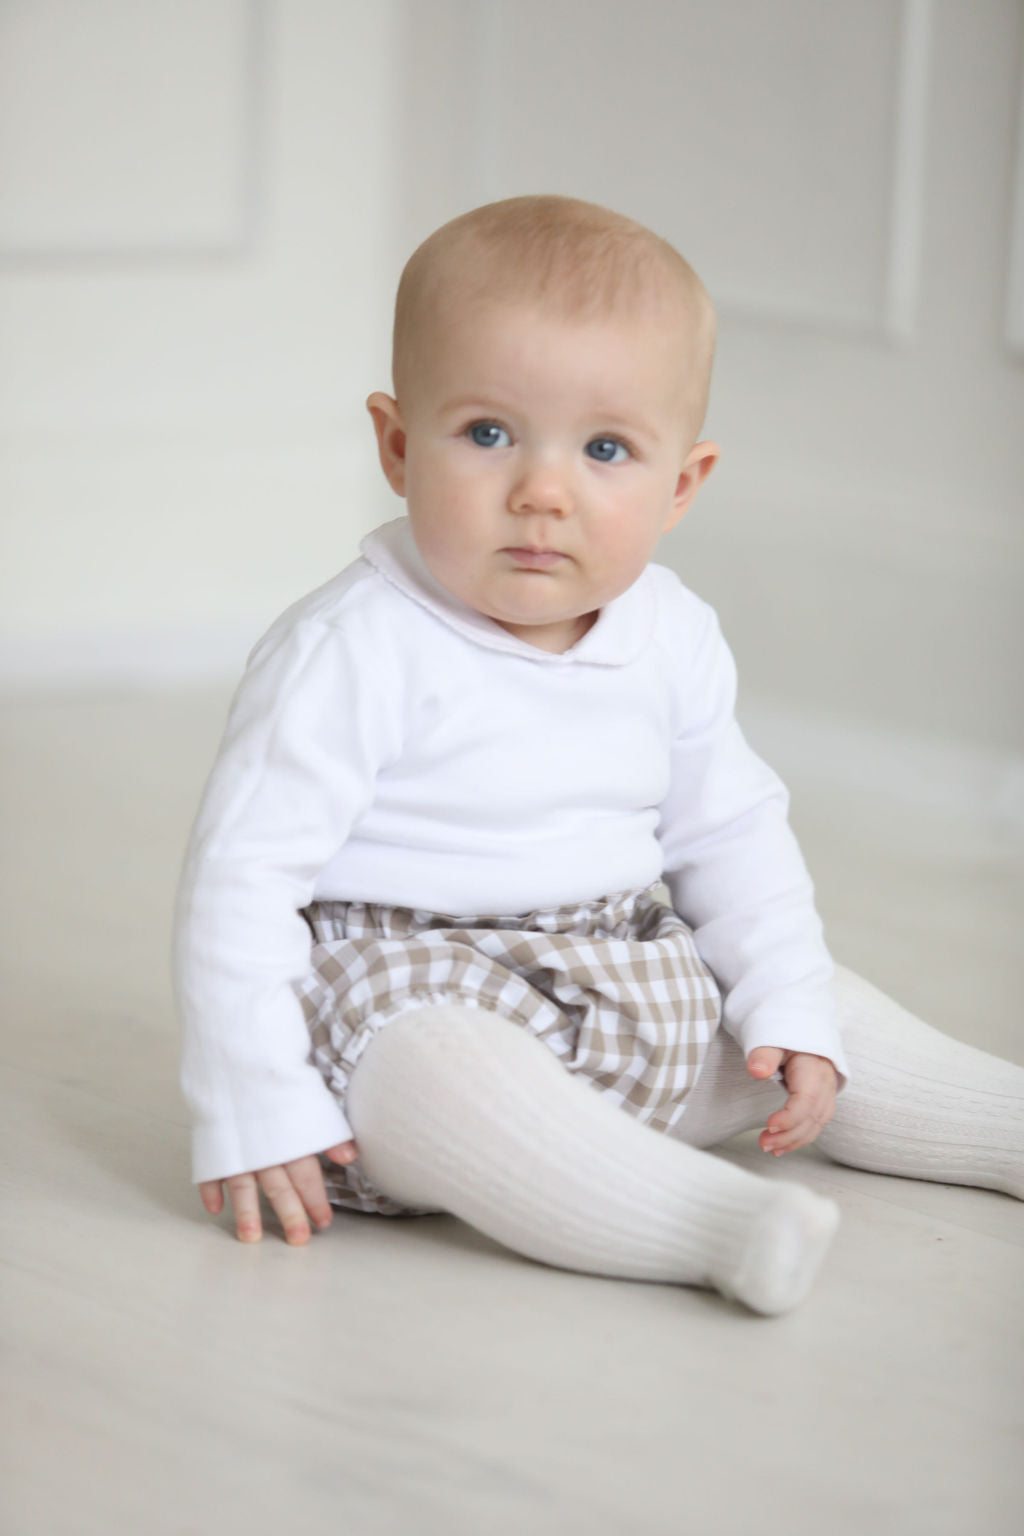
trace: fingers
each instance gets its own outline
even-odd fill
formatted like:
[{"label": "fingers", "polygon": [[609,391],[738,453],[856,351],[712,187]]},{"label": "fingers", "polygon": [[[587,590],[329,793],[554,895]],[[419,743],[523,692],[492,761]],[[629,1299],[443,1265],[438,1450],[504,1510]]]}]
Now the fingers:
[{"label": "fingers", "polygon": [[221,1210],[223,1205],[223,1191],[220,1181],[203,1182],[199,1186],[199,1192],[205,1209],[211,1214],[217,1215]]},{"label": "fingers", "polygon": [[765,1131],[758,1140],[763,1151],[781,1155],[812,1143],[832,1118],[835,1110],[836,1078],[830,1062],[820,1057],[794,1057],[786,1077],[793,1090],[784,1107],[770,1116]]},{"label": "fingers", "polygon": [[[292,1245],[305,1245],[312,1236],[306,1212],[320,1230],[331,1226],[332,1214],[326,1195],[321,1167],[316,1156],[308,1156],[283,1165],[232,1176],[225,1181],[233,1210],[239,1239],[244,1242],[258,1242],[262,1236],[260,1189],[265,1194],[284,1228],[286,1241]],[[221,1208],[220,1182],[201,1185],[200,1190],[205,1207],[215,1215]],[[216,1197],[216,1204],[207,1203]]]},{"label": "fingers", "polygon": [[793,1096],[778,1117],[772,1117],[766,1130],[758,1141],[763,1150],[777,1156],[794,1151],[813,1142],[832,1117],[832,1108],[815,1108],[799,1103],[799,1096]]},{"label": "fingers", "polygon": [[267,1190],[282,1221],[288,1241],[306,1242],[310,1235],[305,1216],[306,1211],[318,1228],[326,1228],[332,1221],[332,1212],[326,1195],[321,1167],[316,1156],[308,1156],[285,1165],[284,1174],[290,1177],[290,1190],[298,1193],[294,1195],[286,1190],[284,1196],[285,1208],[280,1207]]},{"label": "fingers", "polygon": [[259,1198],[256,1175],[251,1172],[228,1177],[226,1181],[230,1201],[233,1209],[238,1237],[242,1242],[258,1242],[262,1235]]},{"label": "fingers", "polygon": [[309,1241],[310,1232],[303,1203],[286,1167],[273,1167],[259,1171],[258,1176],[260,1186],[268,1198],[284,1229],[285,1239],[289,1244],[302,1245]]},{"label": "fingers", "polygon": [[747,1060],[747,1070],[753,1076],[760,1079],[766,1079],[774,1075],[779,1069],[787,1053],[781,1049],[765,1047],[760,1047],[753,1050]]}]

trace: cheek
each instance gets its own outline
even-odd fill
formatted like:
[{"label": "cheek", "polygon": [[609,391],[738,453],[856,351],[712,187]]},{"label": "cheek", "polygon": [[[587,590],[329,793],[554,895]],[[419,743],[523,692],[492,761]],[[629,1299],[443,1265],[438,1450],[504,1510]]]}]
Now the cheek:
[{"label": "cheek", "polygon": [[466,514],[466,497],[458,482],[424,464],[410,477],[406,495],[406,501],[417,545],[424,560],[434,575],[451,589],[457,583],[470,551],[470,521]]},{"label": "cheek", "polygon": [[407,497],[437,517],[446,509],[454,516],[470,507],[480,476],[471,474],[471,469],[458,453],[439,451],[418,454],[408,467]]},{"label": "cheek", "polygon": [[659,519],[648,506],[635,503],[620,507],[602,524],[594,553],[599,553],[600,574],[622,587],[633,583],[654,556],[664,519]]},{"label": "cheek", "polygon": [[649,557],[649,545],[646,536],[646,524],[628,512],[624,515],[615,517],[602,531],[603,535],[601,542],[602,554],[619,569],[636,567],[641,569]]}]

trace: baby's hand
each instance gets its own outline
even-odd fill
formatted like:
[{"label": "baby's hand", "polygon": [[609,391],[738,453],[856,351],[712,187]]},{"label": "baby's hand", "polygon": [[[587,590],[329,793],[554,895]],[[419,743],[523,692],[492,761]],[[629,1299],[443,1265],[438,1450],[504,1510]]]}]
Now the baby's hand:
[{"label": "baby's hand", "polygon": [[[327,1201],[321,1167],[316,1155],[309,1155],[287,1163],[200,1184],[199,1189],[204,1206],[212,1214],[218,1214],[223,1208],[222,1182],[226,1184],[234,1213],[239,1240],[246,1242],[258,1242],[262,1235],[259,1190],[263,1190],[284,1226],[286,1241],[295,1246],[309,1242],[310,1229],[306,1219],[306,1211],[320,1229],[328,1228],[332,1218],[330,1205]],[[350,1163],[357,1156],[355,1141],[349,1141],[327,1149],[325,1155],[340,1163]]]},{"label": "baby's hand", "polygon": [[810,1144],[833,1117],[838,1083],[837,1072],[827,1057],[761,1046],[752,1051],[747,1061],[747,1069],[755,1078],[768,1079],[781,1067],[790,1095],[782,1109],[772,1114],[759,1140],[761,1149],[777,1156]]}]

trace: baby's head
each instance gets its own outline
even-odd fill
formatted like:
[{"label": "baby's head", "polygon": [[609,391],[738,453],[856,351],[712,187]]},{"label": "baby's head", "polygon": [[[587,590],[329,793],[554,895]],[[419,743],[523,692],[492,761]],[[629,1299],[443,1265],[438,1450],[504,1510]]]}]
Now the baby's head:
[{"label": "baby's head", "polygon": [[715,339],[715,316],[709,297],[696,273],[674,248],[646,227],[602,207],[561,196],[525,196],[487,205],[446,223],[418,247],[405,266],[397,294],[393,342],[393,378],[398,404],[403,407],[430,378],[430,364],[454,324],[495,306],[535,308],[554,322],[590,323],[652,321],[668,329],[676,346],[681,419],[693,445],[706,414]]},{"label": "baby's head", "polygon": [[[632,585],[648,562],[659,537],[680,518],[719,455],[715,444],[695,442],[706,412],[715,334],[714,310],[700,280],[675,249],[643,226],[595,205],[548,196],[516,198],[482,207],[441,227],[416,250],[404,270],[397,298],[393,354],[394,396],[376,393],[367,401],[376,426],[383,467],[393,488],[407,499],[412,532],[426,564],[449,592],[540,648],[564,652],[587,632],[603,605]],[[559,558],[526,560],[523,550],[555,551]]]}]

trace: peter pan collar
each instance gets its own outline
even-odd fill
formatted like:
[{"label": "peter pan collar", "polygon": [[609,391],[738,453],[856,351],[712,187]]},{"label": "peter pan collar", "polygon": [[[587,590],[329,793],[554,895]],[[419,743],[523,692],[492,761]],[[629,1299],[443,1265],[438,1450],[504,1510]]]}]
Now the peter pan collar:
[{"label": "peter pan collar", "polygon": [[378,527],[360,541],[359,552],[394,586],[469,640],[490,649],[517,656],[544,665],[587,664],[617,666],[634,661],[649,643],[654,629],[658,586],[648,568],[629,588],[602,608],[596,621],[582,639],[564,653],[554,653],[535,647],[508,632],[501,625],[459,600],[437,581],[425,564],[414,540],[410,520],[403,515]]}]

